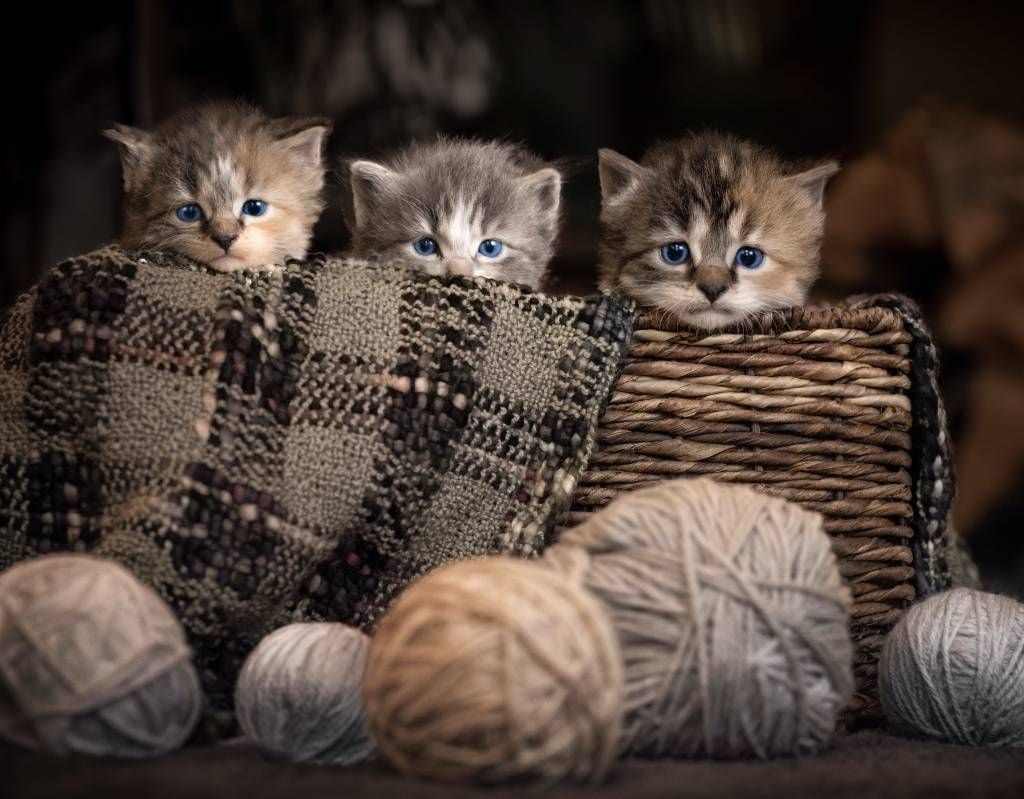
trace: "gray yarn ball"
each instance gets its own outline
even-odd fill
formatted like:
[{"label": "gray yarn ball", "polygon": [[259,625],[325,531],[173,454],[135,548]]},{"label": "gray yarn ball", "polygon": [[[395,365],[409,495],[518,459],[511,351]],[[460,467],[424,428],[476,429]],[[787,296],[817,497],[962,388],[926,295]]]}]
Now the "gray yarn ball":
[{"label": "gray yarn ball", "polygon": [[279,629],[262,640],[244,663],[235,691],[236,714],[245,735],[270,755],[289,759],[344,765],[354,764],[369,757],[375,749],[363,709],[361,687],[369,644],[369,638],[361,631],[339,623],[296,623]]},{"label": "gray yarn ball", "polygon": [[625,684],[621,753],[651,757],[765,757],[817,752],[832,739],[838,719],[853,693],[853,647],[849,632],[850,593],[842,578],[820,515],[745,487],[722,484],[705,478],[673,480],[625,494],[569,532],[540,561],[590,590],[607,607],[622,650]]},{"label": "gray yarn ball", "polygon": [[1010,598],[967,588],[958,588],[931,597],[913,606],[888,635],[880,662],[880,697],[887,716],[895,727],[914,736],[974,746],[1024,746],[1024,604]]},{"label": "gray yarn ball", "polygon": [[73,753],[140,757],[164,754],[181,746],[189,736],[202,710],[202,693],[183,630],[170,609],[157,594],[116,562],[77,554],[61,554],[18,563],[0,575],[0,737],[26,747],[60,754]]}]

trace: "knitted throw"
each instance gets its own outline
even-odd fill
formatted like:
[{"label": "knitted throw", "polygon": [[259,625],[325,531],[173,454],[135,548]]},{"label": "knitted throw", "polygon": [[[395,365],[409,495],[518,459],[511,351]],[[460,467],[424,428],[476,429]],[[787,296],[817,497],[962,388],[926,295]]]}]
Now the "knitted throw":
[{"label": "knitted throw", "polygon": [[406,582],[446,560],[502,551],[529,557],[543,548],[591,453],[598,419],[610,393],[631,328],[632,305],[616,298],[555,299],[498,283],[436,278],[397,267],[323,258],[264,272],[217,273],[181,257],[157,253],[131,254],[113,246],[60,264],[14,306],[0,328],[0,568],[41,553],[72,549],[117,559],[158,590],[175,609],[188,632],[206,688],[216,705],[225,703],[241,660],[264,633],[287,622],[328,618],[369,629]]}]

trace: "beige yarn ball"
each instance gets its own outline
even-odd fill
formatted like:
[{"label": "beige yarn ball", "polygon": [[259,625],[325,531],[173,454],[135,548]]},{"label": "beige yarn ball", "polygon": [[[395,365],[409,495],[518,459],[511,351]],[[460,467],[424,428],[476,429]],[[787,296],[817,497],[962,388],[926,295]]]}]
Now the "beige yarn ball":
[{"label": "beige yarn ball", "polygon": [[382,620],[373,639],[364,684],[365,708],[379,748],[396,767],[407,774],[441,780],[497,783],[509,780],[552,782],[563,780],[597,780],[604,775],[614,759],[621,712],[621,667],[614,632],[597,600],[533,563],[498,557],[449,564],[436,570],[406,589]]},{"label": "beige yarn ball", "polygon": [[958,588],[935,595],[911,607],[887,637],[880,663],[879,686],[883,708],[893,726],[914,736],[974,746],[1024,747],[1024,605],[1012,598],[966,588]]},{"label": "beige yarn ball", "polygon": [[0,574],[0,737],[26,747],[64,754],[71,752],[136,757],[159,755],[180,747],[189,736],[202,710],[202,695],[183,629],[163,600],[118,563],[94,557],[64,554],[47,556],[19,563]]},{"label": "beige yarn ball", "polygon": [[264,638],[245,661],[236,686],[235,703],[237,717],[245,735],[270,754],[295,760],[347,765],[362,761],[373,753],[374,746],[363,711],[361,691],[369,640],[360,630],[338,623],[297,623],[280,628]]},{"label": "beige yarn ball", "polygon": [[763,757],[815,752],[831,739],[840,714],[853,694],[852,643],[848,630],[851,595],[842,580],[820,515],[744,487],[720,484],[708,479],[681,479],[628,493],[562,536],[561,542],[547,551],[542,562],[598,595],[610,613],[622,649],[625,679],[622,753],[642,756],[713,757]]}]

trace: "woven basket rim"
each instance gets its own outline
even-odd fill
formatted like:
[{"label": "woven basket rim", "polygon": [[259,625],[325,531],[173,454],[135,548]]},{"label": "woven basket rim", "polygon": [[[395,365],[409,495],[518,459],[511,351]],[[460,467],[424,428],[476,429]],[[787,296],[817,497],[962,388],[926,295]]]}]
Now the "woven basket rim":
[{"label": "woven basket rim", "polygon": [[635,330],[656,330],[700,337],[728,334],[770,335],[791,330],[840,329],[852,329],[872,333],[900,331],[906,329],[906,321],[897,310],[887,305],[875,304],[873,298],[859,299],[857,305],[828,305],[795,307],[767,312],[735,324],[709,331],[689,326],[665,312],[652,310],[643,310],[636,315]]}]

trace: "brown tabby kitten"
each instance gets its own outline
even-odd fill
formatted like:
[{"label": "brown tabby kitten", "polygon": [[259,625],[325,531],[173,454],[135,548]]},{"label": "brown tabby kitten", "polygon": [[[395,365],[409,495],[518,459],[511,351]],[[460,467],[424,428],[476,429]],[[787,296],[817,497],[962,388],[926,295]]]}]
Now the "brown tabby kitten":
[{"label": "brown tabby kitten", "polygon": [[824,223],[823,195],[826,182],[840,167],[831,160],[803,170],[785,163],[763,147],[726,136],[704,133],[655,145],[637,163],[609,149],[600,150],[600,176],[602,196],[600,258],[601,288],[629,294],[641,304],[661,309],[693,327],[708,329],[736,323],[760,312],[800,304],[818,274],[820,242]]},{"label": "brown tabby kitten", "polygon": [[325,119],[268,118],[254,108],[238,104],[206,104],[179,113],[151,132],[120,125],[103,133],[120,145],[123,172],[125,219],[120,243],[130,249],[173,250],[225,272],[282,263],[286,258],[304,258],[312,235],[312,229],[322,209],[324,174],[322,149],[331,124]]},{"label": "brown tabby kitten", "polygon": [[345,217],[352,235],[351,254],[358,257],[374,257],[406,263],[435,275],[480,276],[538,288],[543,281],[558,232],[561,179],[560,171],[521,148],[507,143],[443,139],[434,142],[414,144],[381,162],[355,160],[348,165],[349,194],[345,199]]}]

